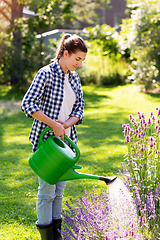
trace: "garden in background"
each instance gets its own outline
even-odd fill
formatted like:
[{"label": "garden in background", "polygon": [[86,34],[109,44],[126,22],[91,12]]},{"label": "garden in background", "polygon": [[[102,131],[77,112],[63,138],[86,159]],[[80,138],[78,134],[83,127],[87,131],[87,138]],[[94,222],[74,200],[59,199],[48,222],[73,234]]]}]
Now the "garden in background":
[{"label": "garden in background", "polygon": [[[108,188],[104,182],[93,180],[80,180],[68,181],[65,191],[63,206],[63,225],[62,234],[65,240],[89,240],[93,239],[102,240],[128,239],[147,240],[160,240],[160,135],[160,88],[159,84],[160,80],[160,0],[126,0],[128,17],[122,20],[119,31],[105,24],[100,26],[95,22],[94,26],[84,29],[83,34],[89,50],[87,57],[82,66],[78,71],[81,81],[84,94],[85,107],[83,124],[77,126],[80,152],[81,156],[78,162],[83,168],[79,172],[103,176],[116,176],[119,178]],[[37,40],[36,35],[61,22],[65,27],[65,22],[69,19],[75,24],[77,19],[86,17],[78,13],[85,9],[73,9],[75,1],[48,1],[44,3],[32,1],[27,4],[31,10],[39,12],[32,19],[22,18],[13,14],[7,31],[2,27],[0,35],[0,166],[1,177],[0,182],[0,238],[8,240],[39,240],[39,234],[34,224],[37,219],[36,212],[36,203],[38,183],[37,178],[29,166],[28,160],[32,153],[30,143],[28,139],[33,119],[27,119],[20,109],[20,103],[37,70],[51,61],[54,57],[57,42],[54,38],[50,40],[49,46],[45,46],[42,41]],[[16,0],[14,5],[8,5],[4,12],[4,17],[10,6],[22,9],[21,4]],[[104,1],[109,5],[109,1],[102,0],[98,1],[92,1],[103,8]],[[95,18],[94,9],[88,10],[88,17]],[[55,8],[61,11],[62,15],[54,12]]]}]

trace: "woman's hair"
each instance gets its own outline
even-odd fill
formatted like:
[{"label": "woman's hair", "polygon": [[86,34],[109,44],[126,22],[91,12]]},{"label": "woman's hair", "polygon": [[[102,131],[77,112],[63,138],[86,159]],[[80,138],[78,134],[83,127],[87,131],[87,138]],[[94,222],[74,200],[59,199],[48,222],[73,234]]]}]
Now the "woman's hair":
[{"label": "woman's hair", "polygon": [[75,34],[74,35],[66,34],[62,37],[62,38],[60,42],[56,52],[56,57],[52,60],[56,61],[55,60],[60,58],[62,57],[65,50],[67,50],[69,54],[70,55],[74,53],[74,54],[79,51],[81,51],[87,53],[87,47],[83,39]]}]

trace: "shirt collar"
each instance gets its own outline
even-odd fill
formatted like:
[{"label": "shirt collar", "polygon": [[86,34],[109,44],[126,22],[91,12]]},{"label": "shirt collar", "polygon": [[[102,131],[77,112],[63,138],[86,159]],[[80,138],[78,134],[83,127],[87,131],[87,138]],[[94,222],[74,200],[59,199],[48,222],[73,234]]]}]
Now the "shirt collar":
[{"label": "shirt collar", "polygon": [[[53,64],[53,65],[57,72],[59,76],[64,76],[65,74],[60,65],[59,66],[58,58]],[[70,70],[68,70],[69,76],[71,76],[72,75]]]}]

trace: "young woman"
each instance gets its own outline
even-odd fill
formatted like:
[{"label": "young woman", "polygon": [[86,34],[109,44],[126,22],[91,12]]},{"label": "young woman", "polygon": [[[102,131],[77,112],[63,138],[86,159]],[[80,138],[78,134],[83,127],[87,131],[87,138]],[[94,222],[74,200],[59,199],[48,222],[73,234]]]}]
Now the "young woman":
[{"label": "young woman", "polygon": [[[86,56],[87,52],[87,47],[83,39],[79,36],[66,34],[62,38],[55,57],[54,62],[40,69],[36,75],[30,87],[24,97],[21,106],[22,111],[25,113],[27,117],[33,117],[34,120],[29,138],[32,144],[32,149],[34,153],[36,151],[39,138],[43,129],[49,126],[54,130],[45,134],[44,140],[51,135],[55,135],[64,139],[64,134],[68,135],[77,145],[77,136],[75,126],[75,124],[81,124],[83,117],[83,110],[84,106],[83,95],[80,82],[78,75],[75,71],[77,67],[81,67],[82,63]],[[62,239],[61,235],[59,231],[61,228],[61,221],[62,199],[66,182],[59,182],[54,185],[50,185],[39,178],[39,184],[37,202],[37,220],[36,225],[41,235],[41,240],[58,240]]]}]

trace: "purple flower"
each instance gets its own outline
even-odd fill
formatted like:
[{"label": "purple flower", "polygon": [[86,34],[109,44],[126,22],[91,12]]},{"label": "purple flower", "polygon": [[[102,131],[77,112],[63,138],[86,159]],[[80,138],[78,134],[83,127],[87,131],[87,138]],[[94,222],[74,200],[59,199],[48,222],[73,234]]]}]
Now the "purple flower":
[{"label": "purple flower", "polygon": [[154,145],[154,143],[152,141],[150,144],[151,149]]},{"label": "purple flower", "polygon": [[154,122],[156,120],[155,116],[153,116],[152,119]]},{"label": "purple flower", "polygon": [[146,223],[147,219],[146,220],[146,216],[143,216],[142,218],[142,222],[145,223]]},{"label": "purple flower", "polygon": [[145,114],[143,112],[142,114],[142,118],[145,118]]},{"label": "purple flower", "polygon": [[126,142],[130,142],[130,136],[128,134],[125,139]]},{"label": "purple flower", "polygon": [[151,118],[148,119],[148,124],[151,124]]},{"label": "purple flower", "polygon": [[152,136],[150,138],[151,143],[152,142],[154,141],[154,140]]}]

